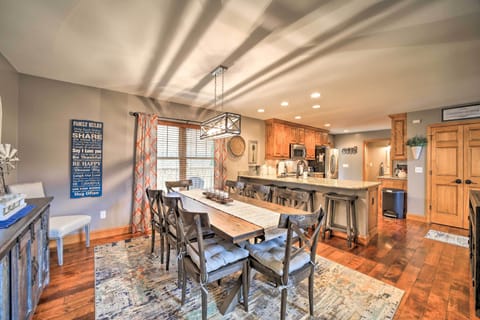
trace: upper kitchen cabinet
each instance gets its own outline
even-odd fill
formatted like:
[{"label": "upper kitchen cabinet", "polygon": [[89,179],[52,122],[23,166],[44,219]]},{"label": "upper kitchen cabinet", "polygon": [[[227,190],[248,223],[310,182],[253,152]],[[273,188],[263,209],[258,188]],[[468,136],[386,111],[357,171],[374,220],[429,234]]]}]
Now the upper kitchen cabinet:
[{"label": "upper kitchen cabinet", "polygon": [[391,119],[391,160],[407,160],[406,144],[407,136],[407,132],[406,113],[397,114],[389,115]]},{"label": "upper kitchen cabinet", "polygon": [[265,121],[266,127],[266,132],[265,159],[289,159],[290,143],[305,144],[307,152],[306,159],[315,159],[315,145],[328,145],[328,131],[285,121],[277,119],[270,119]]}]

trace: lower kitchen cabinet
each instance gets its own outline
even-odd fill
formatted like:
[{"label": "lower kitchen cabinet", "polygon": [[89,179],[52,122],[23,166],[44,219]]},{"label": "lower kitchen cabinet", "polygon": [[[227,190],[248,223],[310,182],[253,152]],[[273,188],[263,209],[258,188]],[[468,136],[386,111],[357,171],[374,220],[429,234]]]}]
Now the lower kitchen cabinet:
[{"label": "lower kitchen cabinet", "polygon": [[18,320],[31,319],[44,288],[49,282],[49,264],[48,233],[49,207],[52,198],[30,199],[28,203],[34,205],[34,209],[26,216],[7,229],[2,229],[0,236],[0,307],[0,320]]}]

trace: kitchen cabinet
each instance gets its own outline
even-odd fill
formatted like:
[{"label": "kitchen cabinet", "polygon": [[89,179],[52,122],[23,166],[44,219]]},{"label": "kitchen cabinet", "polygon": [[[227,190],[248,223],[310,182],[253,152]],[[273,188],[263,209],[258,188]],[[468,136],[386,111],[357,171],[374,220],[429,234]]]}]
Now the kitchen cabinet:
[{"label": "kitchen cabinet", "polygon": [[8,228],[0,230],[0,238],[0,320],[19,319],[31,319],[43,290],[49,282],[49,264],[48,231],[49,206],[52,198],[43,198],[39,199],[28,199],[28,203],[34,205],[33,209],[24,217]]},{"label": "kitchen cabinet", "polygon": [[[328,142],[328,131],[308,126],[305,126],[277,119],[269,119],[265,121],[265,159],[288,159],[290,156],[290,143],[305,144],[307,151],[307,159],[315,159],[315,145],[326,145]],[[320,141],[325,143],[317,143]]]},{"label": "kitchen cabinet", "polygon": [[315,158],[315,147],[316,143],[315,139],[316,133],[314,130],[308,129],[304,129],[305,135],[305,139],[306,155],[306,159],[309,160],[314,160]]},{"label": "kitchen cabinet", "polygon": [[391,160],[407,160],[407,150],[406,146],[407,136],[407,124],[406,113],[390,115],[389,116],[391,119],[391,148],[390,150]]}]

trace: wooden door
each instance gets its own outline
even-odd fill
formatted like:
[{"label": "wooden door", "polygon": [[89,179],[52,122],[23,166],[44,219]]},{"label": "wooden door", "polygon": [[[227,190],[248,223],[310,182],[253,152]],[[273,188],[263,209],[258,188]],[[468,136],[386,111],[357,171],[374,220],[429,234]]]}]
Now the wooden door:
[{"label": "wooden door", "polygon": [[469,197],[470,190],[480,190],[480,123],[478,124],[473,124],[465,125],[463,130],[464,136],[464,186],[464,211],[463,228],[468,228]]},{"label": "wooden door", "polygon": [[431,222],[450,226],[463,227],[464,215],[464,198],[463,169],[464,165],[463,160],[463,130],[462,126],[453,125],[444,127],[432,128],[431,153]]}]

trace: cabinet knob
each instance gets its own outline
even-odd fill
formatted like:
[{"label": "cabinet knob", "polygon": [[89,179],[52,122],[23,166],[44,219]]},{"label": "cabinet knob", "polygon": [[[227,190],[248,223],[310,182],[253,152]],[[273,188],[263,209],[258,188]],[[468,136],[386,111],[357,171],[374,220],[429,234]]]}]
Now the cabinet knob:
[{"label": "cabinet knob", "polygon": [[470,184],[477,184],[469,179],[468,179],[464,181],[466,182],[465,183],[469,185]]},{"label": "cabinet knob", "polygon": [[462,182],[462,180],[460,179],[456,179],[454,182],[457,184],[461,184]]}]

